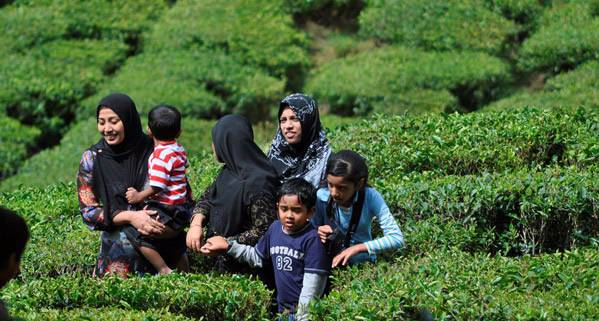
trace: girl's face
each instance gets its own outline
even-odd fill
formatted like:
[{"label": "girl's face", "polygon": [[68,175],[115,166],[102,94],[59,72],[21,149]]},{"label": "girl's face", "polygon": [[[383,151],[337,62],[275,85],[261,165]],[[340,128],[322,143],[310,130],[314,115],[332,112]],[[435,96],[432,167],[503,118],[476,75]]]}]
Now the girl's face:
[{"label": "girl's face", "polygon": [[360,189],[364,183],[363,179],[357,184],[356,184],[345,178],[341,176],[336,176],[329,174],[327,176],[328,191],[329,190],[331,196],[336,203],[344,207],[349,207],[352,203],[352,199],[356,192],[356,191]]},{"label": "girl's face", "polygon": [[125,137],[125,130],[124,125],[122,121],[119,117],[112,109],[108,108],[102,108],[99,113],[98,120],[97,124],[98,130],[103,137],[106,142],[110,145],[118,145],[124,141]]},{"label": "girl's face", "polygon": [[283,110],[279,119],[280,129],[287,142],[290,144],[296,144],[301,142],[302,130],[300,120],[295,113],[291,108],[288,107]]}]

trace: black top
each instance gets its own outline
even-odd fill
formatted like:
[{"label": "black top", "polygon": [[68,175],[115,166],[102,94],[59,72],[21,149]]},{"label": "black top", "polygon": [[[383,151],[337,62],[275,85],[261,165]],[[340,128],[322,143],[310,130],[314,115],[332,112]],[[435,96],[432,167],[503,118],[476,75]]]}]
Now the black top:
[{"label": "black top", "polygon": [[257,197],[261,197],[265,194],[274,199],[279,182],[276,174],[265,155],[253,141],[253,131],[251,125],[247,119],[238,115],[229,115],[220,119],[212,130],[212,138],[217,158],[224,164],[211,188],[208,198],[211,205],[209,219],[209,229],[212,233],[226,237],[234,236],[251,228],[251,221],[247,208]]},{"label": "black top", "polygon": [[101,109],[108,108],[115,112],[121,120],[125,129],[124,141],[117,145],[109,145],[103,138],[89,149],[97,153],[96,159],[94,163],[92,183],[94,194],[100,197],[104,210],[104,226],[105,230],[112,226],[112,217],[122,210],[128,209],[129,205],[124,194],[129,186],[139,190],[143,189],[147,174],[147,161],[153,150],[153,142],[142,130],[140,118],[134,103],[127,95],[116,93],[103,98],[97,108],[97,118]]}]

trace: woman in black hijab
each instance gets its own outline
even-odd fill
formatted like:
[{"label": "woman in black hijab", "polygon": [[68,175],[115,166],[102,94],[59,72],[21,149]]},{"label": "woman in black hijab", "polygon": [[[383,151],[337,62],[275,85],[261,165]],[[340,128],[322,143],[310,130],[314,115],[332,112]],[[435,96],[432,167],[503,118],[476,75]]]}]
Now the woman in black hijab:
[{"label": "woman in black hijab", "polygon": [[[128,187],[134,187],[139,190],[143,189],[147,176],[147,165],[148,159],[153,150],[153,141],[143,133],[139,115],[131,98],[124,94],[114,93],[102,99],[97,108],[97,126],[102,138],[83,153],[78,174],[78,191],[80,210],[84,221],[91,230],[101,230],[101,247],[94,273],[99,276],[109,273],[125,276],[133,272],[140,274],[156,272],[149,263],[135,250],[122,231],[122,227],[129,224],[139,230],[142,234],[158,237],[170,233],[163,224],[151,218],[154,212],[130,205],[125,198],[125,193]],[[166,259],[168,264],[174,266],[182,259],[180,254]],[[183,236],[169,245],[185,248],[185,240]]]},{"label": "woman in black hijab", "polygon": [[[265,155],[255,143],[251,125],[247,119],[238,115],[229,115],[220,119],[212,130],[213,150],[218,161],[224,164],[214,182],[203,194],[193,211],[192,223],[187,236],[187,246],[195,252],[200,252],[202,237],[202,227],[207,224],[208,230],[208,236],[220,235],[230,240],[235,240],[241,244],[255,245],[277,216],[275,195],[279,183],[278,178]],[[241,272],[248,271],[248,267],[226,256],[220,256],[215,258],[216,267],[222,271]]]},{"label": "woman in black hijab", "polygon": [[284,180],[299,177],[303,178],[314,186],[318,188],[324,180],[326,164],[332,150],[321,125],[317,104],[311,97],[297,93],[286,97],[281,101],[278,114],[279,126],[268,153],[268,157],[279,175]]}]

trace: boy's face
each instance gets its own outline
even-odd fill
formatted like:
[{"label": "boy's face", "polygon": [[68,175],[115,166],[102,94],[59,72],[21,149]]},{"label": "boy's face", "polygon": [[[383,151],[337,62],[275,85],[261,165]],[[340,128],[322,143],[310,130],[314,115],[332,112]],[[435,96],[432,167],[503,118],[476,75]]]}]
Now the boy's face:
[{"label": "boy's face", "polygon": [[312,216],[315,208],[307,209],[305,205],[301,204],[297,195],[284,195],[279,199],[278,208],[279,219],[284,229],[288,233],[293,233],[300,230],[308,223],[308,219]]}]

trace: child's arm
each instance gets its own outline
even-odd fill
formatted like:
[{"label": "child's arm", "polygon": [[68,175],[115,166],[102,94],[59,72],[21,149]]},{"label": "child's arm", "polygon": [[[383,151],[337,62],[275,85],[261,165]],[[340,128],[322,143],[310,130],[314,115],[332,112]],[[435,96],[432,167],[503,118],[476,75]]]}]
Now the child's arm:
[{"label": "child's arm", "polygon": [[252,267],[256,267],[261,268],[263,265],[263,261],[261,257],[255,247],[247,245],[237,243],[236,241],[229,241],[230,247],[227,253],[239,261],[243,261],[247,263]]},{"label": "child's arm", "polygon": [[383,231],[384,236],[364,243],[370,255],[389,250],[401,248],[404,243],[404,237],[395,219],[392,215],[387,205],[381,195],[375,190],[371,189],[370,192],[369,202],[370,208],[375,214],[380,226]]},{"label": "child's arm", "polygon": [[247,262],[252,267],[262,267],[263,261],[256,248],[248,245],[240,244],[235,241],[228,241],[224,238],[220,236],[214,236],[207,240],[205,245],[201,248],[201,252],[209,256],[218,255],[226,252],[237,260]]},{"label": "child's arm", "polygon": [[295,314],[296,321],[303,321],[307,320],[308,314],[308,308],[310,303],[312,299],[316,298],[321,297],[324,291],[326,284],[327,279],[327,275],[320,274],[314,273],[305,273],[303,279],[302,289],[300,295],[296,315]]},{"label": "child's arm", "polygon": [[154,186],[150,186],[142,191],[137,191],[135,188],[131,187],[128,188],[126,194],[125,193],[127,200],[130,204],[135,204],[143,202],[143,201],[151,196],[156,194],[163,190],[159,188]]}]

